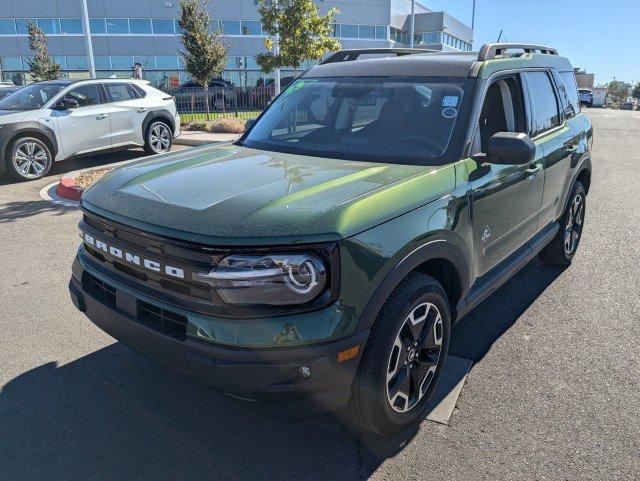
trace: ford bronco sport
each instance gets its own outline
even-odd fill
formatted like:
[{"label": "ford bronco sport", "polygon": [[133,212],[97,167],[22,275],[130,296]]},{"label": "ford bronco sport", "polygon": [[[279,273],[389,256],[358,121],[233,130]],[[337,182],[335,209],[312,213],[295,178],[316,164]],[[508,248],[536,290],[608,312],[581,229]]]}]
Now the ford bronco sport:
[{"label": "ford bronco sport", "polygon": [[345,408],[367,429],[381,435],[399,431],[420,418],[443,370],[452,325],[537,255],[547,264],[569,266],[580,242],[591,175],[592,126],[580,109],[572,65],[553,49],[531,45],[490,44],[477,53],[425,53],[396,49],[339,52],[297,78],[261,115],[237,142],[165,154],[116,169],[83,193],[82,242],[73,266],[70,287],[72,301],[91,321],[118,340],[266,412],[294,418]]}]

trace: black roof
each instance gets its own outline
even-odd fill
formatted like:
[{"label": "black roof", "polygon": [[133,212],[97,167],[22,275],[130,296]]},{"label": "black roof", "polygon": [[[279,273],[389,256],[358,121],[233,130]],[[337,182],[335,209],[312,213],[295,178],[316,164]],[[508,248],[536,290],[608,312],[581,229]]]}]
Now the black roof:
[{"label": "black roof", "polygon": [[461,53],[431,53],[407,55],[392,57],[376,58],[330,63],[319,65],[310,69],[304,76],[309,77],[372,77],[379,76],[418,77],[434,76],[453,77],[467,77],[478,58],[478,53],[465,52]]}]

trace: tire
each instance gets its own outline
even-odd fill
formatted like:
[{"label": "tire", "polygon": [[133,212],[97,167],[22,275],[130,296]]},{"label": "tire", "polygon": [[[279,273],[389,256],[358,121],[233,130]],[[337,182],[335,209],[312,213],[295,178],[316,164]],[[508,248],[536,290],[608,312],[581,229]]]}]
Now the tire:
[{"label": "tire", "polygon": [[[418,420],[423,413],[435,389],[443,367],[448,349],[451,323],[449,304],[442,286],[434,279],[422,273],[413,272],[393,291],[381,310],[372,328],[352,390],[350,412],[356,423],[368,431],[381,435],[388,435],[402,431]],[[417,338],[425,342],[417,346],[410,341],[416,339],[417,332]]]},{"label": "tire", "polygon": [[146,153],[152,155],[169,152],[171,149],[173,141],[173,135],[171,127],[164,121],[158,120],[151,122],[146,131],[145,136],[145,146],[144,146]]},{"label": "tire", "polygon": [[6,166],[9,177],[20,181],[35,180],[44,177],[51,169],[53,162],[53,156],[50,149],[44,141],[34,137],[24,136],[16,139],[12,141],[7,150]]},{"label": "tire", "polygon": [[552,241],[540,252],[539,257],[543,263],[552,266],[566,267],[570,265],[573,258],[579,245],[580,240],[584,223],[584,217],[586,206],[586,192],[582,183],[577,181],[573,189],[564,212],[560,220],[560,229]]}]

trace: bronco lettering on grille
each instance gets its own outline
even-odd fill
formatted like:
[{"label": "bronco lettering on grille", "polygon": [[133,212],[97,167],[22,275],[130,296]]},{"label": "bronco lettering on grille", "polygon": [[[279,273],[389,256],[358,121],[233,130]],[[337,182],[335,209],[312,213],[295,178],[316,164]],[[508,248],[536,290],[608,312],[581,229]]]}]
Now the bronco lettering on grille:
[{"label": "bronco lettering on grille", "polygon": [[128,263],[144,268],[157,273],[163,273],[174,278],[185,279],[184,270],[180,268],[169,265],[163,265],[159,262],[152,259],[142,258],[138,255],[125,251],[115,246],[107,244],[105,241],[100,240],[89,234],[83,232],[83,238],[86,243],[112,256],[123,260]]}]

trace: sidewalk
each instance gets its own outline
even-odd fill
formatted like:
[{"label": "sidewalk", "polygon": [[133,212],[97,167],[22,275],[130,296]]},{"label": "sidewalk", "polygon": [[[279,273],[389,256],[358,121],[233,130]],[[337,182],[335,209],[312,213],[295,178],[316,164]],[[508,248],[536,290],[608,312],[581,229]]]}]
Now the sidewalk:
[{"label": "sidewalk", "polygon": [[233,141],[240,137],[241,134],[212,133],[200,131],[185,131],[183,130],[180,136],[174,139],[174,143],[178,145],[197,146],[213,143]]}]

